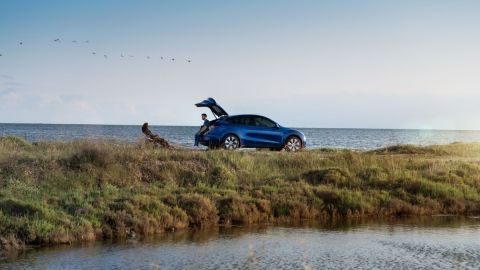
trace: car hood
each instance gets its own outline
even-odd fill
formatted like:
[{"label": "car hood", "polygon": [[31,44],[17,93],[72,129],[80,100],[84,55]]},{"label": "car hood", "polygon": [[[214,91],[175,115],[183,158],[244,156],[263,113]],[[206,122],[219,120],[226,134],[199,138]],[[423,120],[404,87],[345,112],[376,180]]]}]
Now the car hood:
[{"label": "car hood", "polygon": [[207,98],[207,99],[194,105],[198,107],[208,107],[216,117],[227,116],[228,116],[228,113],[219,105],[216,102],[213,98]]}]

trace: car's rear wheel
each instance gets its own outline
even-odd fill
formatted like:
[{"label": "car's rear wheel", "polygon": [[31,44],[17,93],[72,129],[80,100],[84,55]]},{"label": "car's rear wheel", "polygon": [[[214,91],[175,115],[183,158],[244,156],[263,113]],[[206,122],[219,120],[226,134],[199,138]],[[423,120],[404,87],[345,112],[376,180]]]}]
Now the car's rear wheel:
[{"label": "car's rear wheel", "polygon": [[234,150],[239,148],[240,146],[240,141],[238,137],[236,135],[230,134],[225,137],[222,143],[222,147],[227,150]]},{"label": "car's rear wheel", "polygon": [[302,143],[299,137],[295,136],[291,136],[287,138],[287,139],[284,146],[285,151],[292,152],[298,151],[302,149]]}]

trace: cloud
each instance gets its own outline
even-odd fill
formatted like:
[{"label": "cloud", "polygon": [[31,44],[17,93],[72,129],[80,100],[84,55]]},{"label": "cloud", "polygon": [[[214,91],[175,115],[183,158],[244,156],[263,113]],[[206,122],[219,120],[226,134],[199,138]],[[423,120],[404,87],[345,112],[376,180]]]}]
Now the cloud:
[{"label": "cloud", "polygon": [[0,90],[0,106],[5,107],[10,105],[11,106],[16,104],[20,101],[21,97],[13,88],[5,88],[7,89]]},{"label": "cloud", "polygon": [[126,104],[127,111],[132,114],[133,114],[137,115],[138,113],[137,106],[134,104]]},{"label": "cloud", "polygon": [[81,95],[72,94],[69,94],[65,95],[60,95],[59,98],[62,102],[66,102],[66,103],[79,101],[80,100],[86,99],[86,97]]},{"label": "cloud", "polygon": [[19,87],[25,86],[23,85],[25,84],[15,81],[13,76],[2,74],[0,74],[0,91],[1,93],[2,91],[4,96],[7,92],[9,93],[19,90]]},{"label": "cloud", "polygon": [[8,81],[6,82],[2,82],[1,85],[6,86],[22,86],[25,84],[18,82],[12,81]]},{"label": "cloud", "polygon": [[15,78],[12,76],[4,74],[0,74],[0,78],[6,80],[12,80]]},{"label": "cloud", "polygon": [[16,91],[12,88],[6,88],[4,89],[0,89],[0,97],[7,95]]}]

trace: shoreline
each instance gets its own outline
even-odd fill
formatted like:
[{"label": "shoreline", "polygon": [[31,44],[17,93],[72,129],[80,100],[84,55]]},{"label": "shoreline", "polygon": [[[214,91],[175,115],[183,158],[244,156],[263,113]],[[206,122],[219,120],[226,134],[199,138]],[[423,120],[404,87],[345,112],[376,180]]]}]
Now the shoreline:
[{"label": "shoreline", "polygon": [[419,146],[401,145],[368,151],[341,149],[310,149],[295,153],[260,151],[194,151],[187,149],[159,149],[147,144],[106,141],[39,142],[30,143],[16,137],[3,137],[0,143],[0,250],[21,249],[29,245],[46,246],[104,239],[122,239],[148,236],[168,231],[199,227],[256,224],[304,220],[326,221],[336,219],[444,215],[475,215],[480,213],[480,143],[459,143],[431,146]]},{"label": "shoreline", "polygon": [[297,229],[312,229],[340,231],[350,230],[354,230],[359,228],[385,226],[408,226],[412,225],[424,228],[452,227],[478,225],[480,216],[446,215],[432,215],[430,216],[411,216],[389,217],[360,217],[348,219],[343,218],[332,220],[316,220],[308,219],[277,222],[236,225],[226,225],[218,224],[206,227],[190,227],[175,231],[166,231],[151,235],[140,235],[132,238],[98,239],[87,241],[77,241],[69,243],[65,243],[48,245],[28,245],[21,248],[5,250],[7,249],[0,250],[0,261],[10,260],[14,260],[27,252],[39,250],[62,248],[81,248],[92,245],[112,245],[133,243],[137,244],[146,243],[158,243],[164,241],[173,242],[181,242],[192,237],[196,238],[201,237],[203,242],[215,237],[220,233],[227,233],[239,236],[253,232],[262,231],[274,228]]}]

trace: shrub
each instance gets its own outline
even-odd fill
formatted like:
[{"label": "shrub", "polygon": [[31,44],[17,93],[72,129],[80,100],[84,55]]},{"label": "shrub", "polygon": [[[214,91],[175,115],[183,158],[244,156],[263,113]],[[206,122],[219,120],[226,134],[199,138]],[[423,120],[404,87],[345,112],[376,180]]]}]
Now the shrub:
[{"label": "shrub", "polygon": [[243,224],[265,222],[269,220],[271,211],[269,202],[265,200],[256,200],[246,199],[238,197],[226,197],[218,200],[217,203],[219,211],[220,222],[226,224]]},{"label": "shrub", "polygon": [[339,213],[343,214],[358,213],[363,214],[371,212],[372,206],[364,196],[358,191],[352,191],[344,189],[321,189],[316,191],[317,196],[322,199],[325,205],[325,209],[331,213],[338,211]]},{"label": "shrub", "polygon": [[66,161],[69,167],[75,169],[81,169],[86,164],[90,164],[97,167],[105,168],[112,160],[112,154],[105,149],[95,145],[91,144],[81,145],[80,149],[70,156]]},{"label": "shrub", "polygon": [[367,182],[369,186],[380,188],[388,188],[390,185],[389,176],[387,172],[383,169],[378,167],[367,167],[369,168],[361,169],[357,174],[357,176],[361,179]]},{"label": "shrub", "polygon": [[234,175],[225,166],[219,165],[215,165],[210,171],[210,177],[208,181],[211,185],[217,185],[222,187],[226,187],[231,186],[234,180]]},{"label": "shrub", "polygon": [[324,184],[333,185],[337,186],[338,185],[345,185],[350,177],[348,171],[344,169],[338,168],[326,168],[328,169],[317,170],[313,170],[303,174],[303,178],[304,177],[308,183],[315,185]]},{"label": "shrub", "polygon": [[185,194],[180,197],[179,202],[179,206],[187,213],[190,224],[196,226],[202,226],[211,223],[217,223],[218,219],[217,210],[215,206],[211,201],[211,200],[199,194]]},{"label": "shrub", "polygon": [[6,136],[4,137],[0,137],[0,145],[4,146],[4,147],[23,148],[28,148],[32,146],[32,144],[22,138],[14,136]]},{"label": "shrub", "polygon": [[0,202],[0,210],[12,216],[37,216],[42,217],[44,213],[42,209],[39,207],[29,203],[20,201],[13,199],[5,199],[1,201]]},{"label": "shrub", "polygon": [[440,150],[436,150],[432,148],[428,147],[421,147],[413,145],[393,145],[395,146],[390,146],[371,151],[370,150],[371,153],[388,154],[407,154],[412,155],[419,154],[417,155],[432,154],[444,154],[445,152]]},{"label": "shrub", "polygon": [[426,197],[437,198],[441,199],[454,198],[459,198],[463,197],[463,193],[459,190],[453,186],[443,183],[438,182],[434,182],[423,179],[417,179],[415,180],[403,180],[405,190],[410,193],[415,194],[420,194]]},{"label": "shrub", "polygon": [[294,220],[303,219],[311,219],[315,218],[319,216],[319,210],[314,207],[306,202],[299,200],[276,199],[272,201],[272,213],[274,217],[282,219],[289,218]]}]

